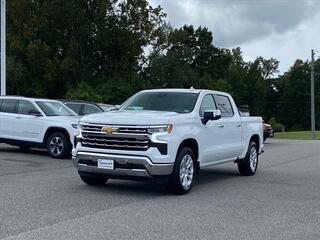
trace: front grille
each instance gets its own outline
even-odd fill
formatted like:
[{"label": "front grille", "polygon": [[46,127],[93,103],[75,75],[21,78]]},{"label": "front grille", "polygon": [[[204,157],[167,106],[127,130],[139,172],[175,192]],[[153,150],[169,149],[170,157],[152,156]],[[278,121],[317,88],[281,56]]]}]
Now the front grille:
[{"label": "front grille", "polygon": [[98,125],[83,125],[82,128],[83,129],[81,142],[83,146],[88,147],[95,148],[112,149],[121,150],[142,151],[146,151],[150,146],[150,141],[149,136],[146,128],[130,127],[122,127],[116,126],[117,131],[113,133],[106,133],[101,131],[104,126]]},{"label": "front grille", "polygon": [[[117,128],[117,133],[124,134],[148,134],[147,128],[145,127],[133,127],[117,126],[114,128]],[[101,132],[101,131],[104,126],[102,125],[83,125],[82,127],[83,131],[92,132]],[[114,127],[115,126],[112,126],[110,127]]]}]

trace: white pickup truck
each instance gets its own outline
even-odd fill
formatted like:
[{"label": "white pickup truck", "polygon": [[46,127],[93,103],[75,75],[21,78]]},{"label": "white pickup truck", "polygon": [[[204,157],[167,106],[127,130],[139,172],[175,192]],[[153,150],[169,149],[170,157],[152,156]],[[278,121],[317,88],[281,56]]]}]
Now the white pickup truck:
[{"label": "white pickup truck", "polygon": [[207,90],[185,89],[162,89],[158,90],[147,90],[139,92],[129,99],[116,111],[89,115],[82,118],[78,126],[78,133],[75,139],[75,147],[72,152],[73,161],[82,180],[89,185],[96,185],[103,184],[110,178],[140,180],[151,179],[164,180],[169,191],[176,194],[185,194],[191,190],[196,176],[200,169],[207,166],[229,162],[237,163],[240,174],[250,176],[255,174],[258,164],[258,155],[263,152],[263,140],[262,119],[258,117],[240,117],[235,102],[229,94],[222,92]]}]

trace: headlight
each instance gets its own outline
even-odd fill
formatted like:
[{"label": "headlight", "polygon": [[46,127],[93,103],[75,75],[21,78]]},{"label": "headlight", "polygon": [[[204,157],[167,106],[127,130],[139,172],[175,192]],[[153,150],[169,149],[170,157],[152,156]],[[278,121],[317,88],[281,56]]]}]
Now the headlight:
[{"label": "headlight", "polygon": [[72,124],[72,126],[75,130],[76,129],[78,128],[78,124]]},{"label": "headlight", "polygon": [[152,127],[148,128],[148,132],[149,134],[160,133],[171,133],[173,129],[173,125],[171,124],[167,124],[169,125],[162,126]]}]

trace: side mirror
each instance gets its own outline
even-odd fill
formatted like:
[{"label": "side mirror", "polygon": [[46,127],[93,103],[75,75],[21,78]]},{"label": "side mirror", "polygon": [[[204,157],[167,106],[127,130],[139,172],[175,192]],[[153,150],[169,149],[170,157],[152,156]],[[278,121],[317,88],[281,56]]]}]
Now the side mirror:
[{"label": "side mirror", "polygon": [[220,119],[221,117],[221,111],[219,110],[208,110],[204,112],[204,116],[202,120],[202,123],[206,125],[207,123],[207,122]]},{"label": "side mirror", "polygon": [[27,113],[30,115],[39,117],[43,115],[38,111],[36,110],[31,110]]}]

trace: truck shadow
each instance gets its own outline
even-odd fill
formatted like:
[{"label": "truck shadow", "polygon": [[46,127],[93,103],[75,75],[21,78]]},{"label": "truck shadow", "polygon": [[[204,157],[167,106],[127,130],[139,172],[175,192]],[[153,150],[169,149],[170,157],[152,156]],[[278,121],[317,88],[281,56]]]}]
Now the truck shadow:
[{"label": "truck shadow", "polygon": [[240,177],[240,176],[237,170],[232,167],[228,167],[230,168],[222,168],[224,169],[216,168],[210,168],[201,170],[198,176],[197,177],[195,185],[205,185],[207,184],[225,180],[231,178],[233,178]]},{"label": "truck shadow", "polygon": [[[96,192],[96,191],[113,194],[126,195],[134,196],[141,195],[158,196],[171,195],[173,194],[168,193],[164,185],[165,184],[161,184],[152,182],[139,182],[123,180],[109,180],[106,184],[102,186],[97,186],[91,187],[84,185],[80,188],[86,187],[84,188],[91,189],[90,191]],[[213,186],[218,182],[227,180],[227,179],[240,177],[239,173],[235,169],[229,168],[220,169],[212,168],[201,170],[197,178],[192,192],[201,189],[201,185],[202,186],[209,184]]]},{"label": "truck shadow", "polygon": [[123,180],[109,180],[105,185],[101,186],[90,186],[82,185],[81,188],[86,188],[86,192],[87,191],[89,187],[90,191],[95,192],[99,191],[100,194],[102,192],[101,191],[106,194],[112,194],[125,195],[136,196],[149,194],[147,195],[152,196],[161,196],[165,194],[166,194],[166,190],[164,186],[160,184],[156,184],[151,182],[139,182]]}]

